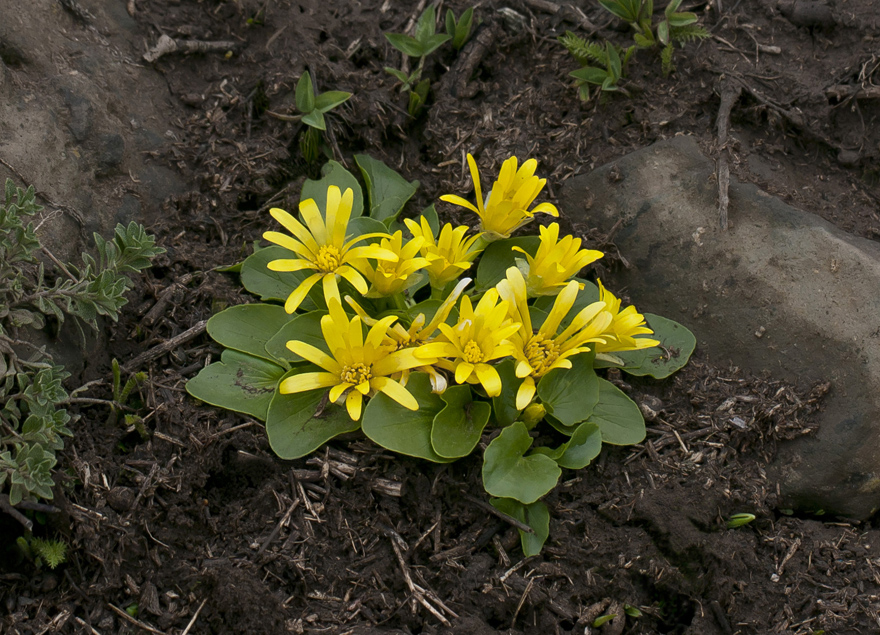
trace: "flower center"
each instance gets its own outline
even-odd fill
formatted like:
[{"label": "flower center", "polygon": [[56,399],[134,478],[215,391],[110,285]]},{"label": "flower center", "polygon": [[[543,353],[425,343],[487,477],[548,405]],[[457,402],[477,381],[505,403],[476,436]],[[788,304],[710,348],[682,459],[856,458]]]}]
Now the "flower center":
[{"label": "flower center", "polygon": [[558,359],[559,353],[559,347],[554,340],[546,338],[541,334],[537,332],[529,341],[525,349],[525,354],[534,371],[533,375],[537,376],[541,376],[548,372],[553,363]]},{"label": "flower center", "polygon": [[335,272],[339,268],[341,259],[339,250],[334,245],[325,245],[320,247],[316,257],[315,262],[319,270],[325,273]]},{"label": "flower center", "polygon": [[340,376],[342,382],[352,384],[356,386],[372,378],[370,367],[362,363],[355,363],[357,364],[343,366]]},{"label": "flower center", "polygon": [[463,357],[466,362],[471,363],[477,363],[483,361],[483,352],[477,343],[470,339],[465,345],[463,350],[464,354]]}]

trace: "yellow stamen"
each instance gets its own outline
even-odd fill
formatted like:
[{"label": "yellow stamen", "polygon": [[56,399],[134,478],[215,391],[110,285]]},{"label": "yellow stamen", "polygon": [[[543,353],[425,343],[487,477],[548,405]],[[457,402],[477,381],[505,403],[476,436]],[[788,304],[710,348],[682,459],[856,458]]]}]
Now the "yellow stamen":
[{"label": "yellow stamen", "polygon": [[370,367],[362,363],[356,363],[354,364],[344,366],[340,374],[340,380],[345,383],[350,383],[354,385],[359,385],[365,381],[369,381],[372,377]]},{"label": "yellow stamen", "polygon": [[339,250],[334,245],[322,245],[316,256],[315,262],[320,271],[327,273],[336,271],[339,267],[341,263],[341,258]]},{"label": "yellow stamen", "polygon": [[475,364],[483,361],[483,353],[477,342],[470,340],[465,344],[463,352],[464,352],[463,358],[469,363]]},{"label": "yellow stamen", "polygon": [[539,377],[548,372],[559,356],[560,349],[558,344],[552,338],[546,338],[542,333],[536,333],[529,341],[526,346],[524,351],[530,366],[534,369],[533,375]]}]

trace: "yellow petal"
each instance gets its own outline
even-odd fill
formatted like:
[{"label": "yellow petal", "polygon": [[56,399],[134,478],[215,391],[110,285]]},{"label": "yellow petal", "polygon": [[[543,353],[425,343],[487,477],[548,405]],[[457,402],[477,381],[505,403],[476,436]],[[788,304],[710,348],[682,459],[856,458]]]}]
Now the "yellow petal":
[{"label": "yellow petal", "polygon": [[480,214],[480,210],[471,203],[465,199],[459,196],[455,195],[442,195],[440,198],[442,201],[461,206],[466,208],[475,213]]},{"label": "yellow petal", "polygon": [[370,380],[371,386],[389,397],[406,408],[414,411],[419,409],[419,405],[417,401],[409,391],[394,380],[386,377],[376,377]]},{"label": "yellow petal", "polygon": [[284,227],[294,235],[297,239],[314,252],[318,251],[318,246],[312,234],[293,216],[284,210],[277,208],[272,208],[269,213]]},{"label": "yellow petal", "polygon": [[356,421],[360,419],[362,408],[363,395],[359,392],[355,390],[351,390],[346,397],[346,407],[350,417],[352,420]]},{"label": "yellow petal", "polygon": [[286,301],[284,306],[285,310],[288,314],[294,313],[305,298],[311,289],[325,274],[316,273],[303,280],[300,284],[289,296]]},{"label": "yellow petal", "polygon": [[516,407],[518,410],[522,410],[526,408],[533,398],[536,391],[536,388],[534,380],[531,376],[527,376],[521,384],[516,395]]},{"label": "yellow petal", "polygon": [[316,203],[313,199],[307,199],[300,202],[299,208],[302,216],[310,232],[318,245],[327,245],[330,241],[322,215]]},{"label": "yellow petal", "polygon": [[274,260],[267,263],[267,268],[272,271],[283,272],[294,272],[306,269],[313,269],[315,268],[313,263],[302,259],[281,259],[277,260]]},{"label": "yellow petal", "polygon": [[336,374],[324,372],[309,372],[291,376],[282,381],[279,386],[279,392],[282,394],[290,394],[308,391],[320,388],[324,388],[335,385],[339,380]]},{"label": "yellow petal", "polygon": [[462,361],[457,364],[455,371],[455,379],[456,383],[461,384],[465,382],[471,375],[474,370],[474,364]]},{"label": "yellow petal", "polygon": [[483,386],[486,392],[489,397],[495,397],[501,394],[502,384],[500,377],[496,369],[491,365],[483,363],[478,363],[475,367],[475,371],[480,382]]},{"label": "yellow petal", "polygon": [[263,238],[268,241],[278,245],[295,253],[302,257],[313,261],[315,258],[315,251],[308,248],[302,243],[287,235],[279,232],[268,231],[263,233]]},{"label": "yellow petal", "polygon": [[329,393],[329,397],[328,398],[330,403],[335,403],[345,392],[347,390],[352,387],[352,384],[347,382],[343,382],[332,387]]},{"label": "yellow petal", "polygon": [[341,365],[333,358],[320,349],[304,342],[296,340],[291,340],[286,343],[287,348],[304,359],[319,366],[332,373],[340,374],[341,370]]}]

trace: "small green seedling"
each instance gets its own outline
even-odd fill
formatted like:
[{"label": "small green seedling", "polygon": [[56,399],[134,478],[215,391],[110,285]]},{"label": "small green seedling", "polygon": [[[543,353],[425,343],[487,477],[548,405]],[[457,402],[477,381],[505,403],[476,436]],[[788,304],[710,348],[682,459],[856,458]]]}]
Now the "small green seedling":
[{"label": "small green seedling", "polygon": [[451,9],[447,10],[446,17],[446,32],[452,38],[451,45],[457,51],[461,49],[468,40],[470,36],[473,24],[474,9],[471,7],[464,11],[459,20],[455,20],[455,15]]},{"label": "small green seedling", "polygon": [[[634,51],[634,47],[623,50],[609,42],[605,43],[604,50],[601,46],[597,49],[587,46],[585,42],[570,32],[566,35],[581,41],[574,44],[579,50],[605,68],[587,65],[569,74],[578,80],[579,96],[585,100],[589,100],[590,85],[599,86],[602,92],[614,92],[618,91],[628,95],[627,91],[618,85],[623,75],[624,68]],[[581,42],[585,46],[580,46]]]},{"label": "small green seedling", "polygon": [[310,74],[307,70],[301,76],[296,86],[295,99],[297,109],[302,113],[301,120],[307,127],[300,139],[300,147],[306,162],[313,163],[318,157],[318,153],[322,139],[321,132],[326,130],[325,114],[348,100],[353,94],[343,91],[328,91],[316,95]]},{"label": "small green seedling", "polygon": [[422,78],[426,57],[446,42],[454,38],[450,34],[436,34],[436,14],[433,4],[422,13],[417,23],[414,37],[405,34],[391,33],[384,34],[393,47],[409,57],[416,57],[420,59],[415,70],[409,74],[404,71],[385,66],[385,71],[401,81],[401,92],[410,92],[408,111],[411,117],[417,116],[424,104],[430,87],[430,81]]},{"label": "small green seedling", "polygon": [[124,416],[123,421],[126,427],[137,431],[142,440],[147,441],[149,437],[141,417],[135,414],[124,414],[124,409],[133,389],[140,386],[146,379],[148,375],[144,372],[138,372],[131,376],[123,385],[121,379],[121,370],[117,359],[112,359],[112,393],[113,397],[110,416],[108,418],[108,425],[115,425],[119,420],[120,415]]},{"label": "small green seedling", "polygon": [[749,513],[739,513],[730,517],[727,523],[727,528],[732,529],[744,526],[750,523],[756,519],[756,515]]},{"label": "small green seedling", "polygon": [[624,612],[629,616],[633,618],[638,618],[642,617],[643,613],[636,607],[625,603],[624,608]]},{"label": "small green seedling", "polygon": [[36,538],[32,537],[28,539],[23,536],[16,538],[16,545],[27,560],[31,560],[38,569],[44,564],[53,570],[66,561],[67,543],[61,540]]},{"label": "small green seedling", "polygon": [[616,618],[618,614],[607,614],[598,617],[593,621],[592,626],[594,628],[598,628]]}]

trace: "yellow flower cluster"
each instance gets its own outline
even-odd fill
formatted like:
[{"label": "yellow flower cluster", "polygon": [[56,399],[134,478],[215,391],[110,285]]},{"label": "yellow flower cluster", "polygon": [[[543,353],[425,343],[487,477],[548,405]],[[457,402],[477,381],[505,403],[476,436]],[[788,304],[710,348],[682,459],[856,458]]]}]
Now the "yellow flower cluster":
[{"label": "yellow flower cluster", "polygon": [[[286,394],[329,388],[329,401],[344,403],[352,420],[360,419],[364,398],[382,393],[406,408],[416,410],[420,405],[405,386],[411,371],[427,372],[435,392],[443,392],[449,381],[481,387],[487,397],[500,396],[503,386],[496,364],[505,357],[515,359],[515,376],[521,380],[516,396],[516,409],[525,410],[534,400],[538,380],[552,370],[571,368],[570,357],[591,349],[602,354],[657,346],[658,341],[641,336],[653,333],[633,306],[620,309],[621,301],[599,283],[600,299],[573,313],[582,284],[572,279],[581,269],[602,256],[601,252],[581,248],[581,240],[572,236],[559,237],[559,223],[540,228],[540,243],[534,256],[522,250],[525,258],[507,269],[505,277],[477,298],[464,293],[471,279],[463,277],[488,241],[507,237],[540,211],[558,217],[558,209],[546,202],[529,209],[546,182],[535,175],[536,160],[526,161],[518,170],[515,156],[505,161],[486,201],[482,201],[479,174],[472,156],[468,155],[478,205],[451,194],[440,199],[461,205],[479,214],[481,232],[467,237],[468,227],[447,224],[437,233],[426,219],[404,221],[413,238],[405,242],[402,231],[349,236],[353,192],[330,185],[323,215],[313,199],[300,203],[301,222],[283,210],[271,209],[271,215],[293,235],[266,231],[264,238],[292,252],[292,257],[269,262],[268,269],[281,272],[312,271],[286,299],[286,311],[293,314],[320,279],[327,313],[319,320],[325,349],[297,340],[287,342],[288,349],[322,370],[296,373],[281,381],[280,392]],[[438,303],[425,302],[416,309],[404,292],[418,284],[426,274]],[[549,312],[538,328],[534,328],[529,298],[556,296]],[[340,294],[340,278],[350,284],[350,293]],[[346,314],[344,303],[354,314]]]}]

